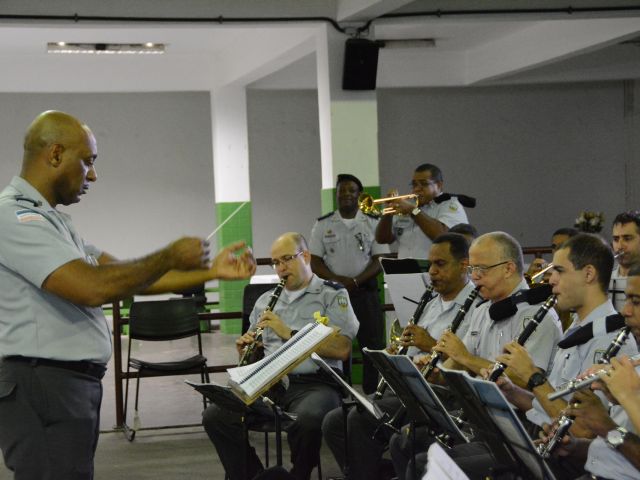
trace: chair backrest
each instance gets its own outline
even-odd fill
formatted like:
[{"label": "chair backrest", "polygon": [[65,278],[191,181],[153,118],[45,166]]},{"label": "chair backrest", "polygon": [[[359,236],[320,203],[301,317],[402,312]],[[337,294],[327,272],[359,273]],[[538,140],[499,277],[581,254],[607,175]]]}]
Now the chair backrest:
[{"label": "chair backrest", "polygon": [[160,301],[145,301],[135,302],[131,305],[129,317],[129,334],[131,339],[150,340],[170,340],[188,337],[199,333],[199,321],[195,302],[193,298],[179,298]]},{"label": "chair backrest", "polygon": [[242,321],[242,331],[243,333],[247,331],[250,325],[249,321],[250,315],[257,300],[262,294],[276,287],[277,284],[273,283],[266,284],[247,284],[244,289],[243,294]]},{"label": "chair backrest", "polygon": [[204,311],[207,301],[205,289],[205,284],[203,283],[193,287],[183,290],[172,292],[182,296],[182,298],[193,298],[199,311]]}]

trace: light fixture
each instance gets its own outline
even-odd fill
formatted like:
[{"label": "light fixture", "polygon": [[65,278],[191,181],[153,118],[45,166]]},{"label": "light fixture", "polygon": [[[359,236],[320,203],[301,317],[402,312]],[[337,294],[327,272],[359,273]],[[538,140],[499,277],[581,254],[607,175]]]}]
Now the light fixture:
[{"label": "light fixture", "polygon": [[165,45],[161,43],[156,43],[148,42],[143,44],[139,43],[70,43],[61,41],[57,42],[51,42],[47,43],[47,52],[61,54],[165,54]]}]

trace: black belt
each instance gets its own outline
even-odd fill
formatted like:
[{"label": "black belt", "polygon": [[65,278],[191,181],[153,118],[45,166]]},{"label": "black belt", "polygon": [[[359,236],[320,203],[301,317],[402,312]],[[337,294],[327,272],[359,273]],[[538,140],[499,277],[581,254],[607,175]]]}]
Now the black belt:
[{"label": "black belt", "polygon": [[106,370],[106,365],[87,361],[64,361],[41,358],[20,356],[10,356],[4,357],[4,361],[29,363],[33,366],[41,365],[51,367],[64,369],[91,376],[97,379],[101,379],[104,377]]}]

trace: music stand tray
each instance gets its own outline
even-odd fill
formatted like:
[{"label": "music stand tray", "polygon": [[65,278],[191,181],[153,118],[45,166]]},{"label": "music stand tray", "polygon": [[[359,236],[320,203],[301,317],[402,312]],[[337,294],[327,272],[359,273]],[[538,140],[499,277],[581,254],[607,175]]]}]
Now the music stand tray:
[{"label": "music stand tray", "polygon": [[467,372],[440,368],[452,391],[457,393],[466,414],[480,427],[479,432],[498,461],[515,468],[524,473],[525,478],[530,478],[538,480],[556,480],[554,476],[546,462],[541,457],[515,412],[495,383],[481,379],[471,377]]}]

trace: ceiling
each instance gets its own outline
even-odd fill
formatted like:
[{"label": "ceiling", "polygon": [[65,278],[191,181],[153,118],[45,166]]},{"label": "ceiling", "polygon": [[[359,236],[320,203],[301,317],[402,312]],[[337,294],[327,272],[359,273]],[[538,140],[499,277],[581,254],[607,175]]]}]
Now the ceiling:
[{"label": "ceiling", "polygon": [[[640,78],[640,49],[632,40],[640,36],[640,1],[605,0],[561,2],[557,1],[385,0],[269,0],[189,1],[157,0],[117,1],[0,1],[0,92],[180,91],[209,90],[232,84],[263,88],[315,88],[319,44],[329,37],[338,38],[340,44],[355,33],[387,43],[379,54],[378,88],[482,85],[512,83],[609,80]],[[141,56],[47,55],[46,43],[57,41],[85,43],[129,43],[154,42],[167,44],[165,55]],[[434,47],[396,47],[394,40],[433,38]]]}]

